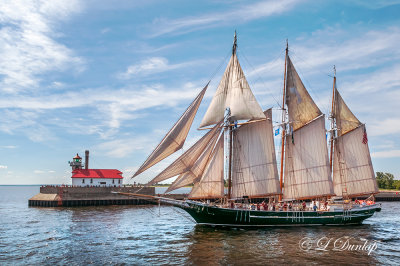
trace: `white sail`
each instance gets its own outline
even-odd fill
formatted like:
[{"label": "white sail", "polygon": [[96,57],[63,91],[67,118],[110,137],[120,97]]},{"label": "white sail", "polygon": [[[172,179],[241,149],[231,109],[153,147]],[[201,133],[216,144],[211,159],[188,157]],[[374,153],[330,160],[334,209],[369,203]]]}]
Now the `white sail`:
[{"label": "white sail", "polygon": [[314,198],[333,195],[333,188],[329,163],[325,126],[325,118],[322,114],[320,117],[299,129],[293,132],[293,139],[291,135],[287,135],[286,142],[284,185],[283,194],[283,199],[288,200]]},{"label": "white sail", "polygon": [[203,173],[208,162],[210,158],[210,156],[215,146],[217,140],[218,134],[216,134],[210,142],[204,151],[196,161],[191,169],[184,173],[180,174],[178,178],[170,185],[165,193],[167,193],[174,190],[194,183],[198,181]]},{"label": "white sail", "polygon": [[146,160],[136,172],[132,178],[138,175],[183,147],[184,143],[198,109],[209,84],[207,84],[195,99],[186,110],[180,118],[170,130],[159,144]]},{"label": "white sail", "polygon": [[190,199],[220,198],[224,197],[224,190],[223,167],[224,156],[223,145],[223,137],[220,137],[218,142],[205,169],[204,173],[199,182],[195,184],[188,197]]},{"label": "white sail", "polygon": [[333,116],[335,118],[338,136],[335,140],[333,162],[333,173],[334,191],[337,196],[354,196],[371,194],[379,192],[371,160],[366,133],[365,125],[360,122],[354,115],[345,103],[339,92],[335,88],[335,103]]},{"label": "white sail", "polygon": [[200,125],[202,127],[215,124],[223,119],[225,110],[228,106],[230,108],[231,114],[234,120],[261,119],[265,117],[261,108],[255,98],[245,77],[235,53],[234,53],[230,60],[209,107]]},{"label": "white sail", "polygon": [[177,159],[160,173],[149,182],[148,181],[147,185],[152,185],[183,173],[187,171],[192,167],[196,161],[206,148],[208,144],[215,136],[219,134],[218,129],[220,125],[216,124],[213,129],[209,131],[191,147],[185,152]]},{"label": "white sail", "polygon": [[159,174],[148,183],[148,186],[162,181],[180,174],[185,172],[191,169],[196,161],[206,148],[209,143],[215,136],[219,134],[219,124],[216,124],[213,129],[208,132],[199,140],[184,153],[177,159]]},{"label": "white sail", "polygon": [[302,82],[289,57],[287,57],[288,61],[287,71],[286,94],[286,103],[288,107],[289,118],[292,123],[293,130],[296,130],[322,114],[318,107],[314,102]]},{"label": "white sail", "polygon": [[272,195],[281,194],[275,154],[272,121],[272,114],[271,109],[264,112],[268,120],[243,125],[234,131],[233,138],[233,153],[232,192],[232,198],[240,198],[244,196],[255,197],[263,197]]}]

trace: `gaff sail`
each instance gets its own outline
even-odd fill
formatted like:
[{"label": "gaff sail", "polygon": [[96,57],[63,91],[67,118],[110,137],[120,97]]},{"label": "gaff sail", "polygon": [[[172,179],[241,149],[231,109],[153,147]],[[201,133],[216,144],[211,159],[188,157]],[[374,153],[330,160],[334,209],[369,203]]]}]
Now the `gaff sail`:
[{"label": "gaff sail", "polygon": [[333,116],[335,118],[338,136],[335,140],[333,162],[333,177],[334,191],[337,196],[353,196],[373,194],[378,192],[378,188],[371,160],[366,133],[365,125],[358,120],[350,110],[337,90],[335,89],[335,103]]}]

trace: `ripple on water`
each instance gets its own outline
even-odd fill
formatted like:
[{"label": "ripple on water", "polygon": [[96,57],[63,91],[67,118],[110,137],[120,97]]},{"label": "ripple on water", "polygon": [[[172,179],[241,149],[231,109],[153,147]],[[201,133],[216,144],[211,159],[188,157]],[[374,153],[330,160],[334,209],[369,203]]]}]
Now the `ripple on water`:
[{"label": "ripple on water", "polygon": [[[398,228],[400,213],[400,203],[395,202],[383,203],[382,211],[366,221],[364,225],[358,226],[334,227],[324,226],[319,227],[275,228],[248,230],[237,228],[212,228],[193,224],[187,214],[178,209],[168,206],[141,206],[117,206],[74,208],[28,208],[26,200],[37,192],[34,188],[11,191],[18,195],[13,202],[7,202],[7,207],[0,201],[0,219],[0,264],[67,264],[71,265],[94,264],[136,264],[140,265],[157,264],[207,264],[211,265],[222,264],[245,265],[256,264],[291,264],[295,265],[352,264],[393,264],[400,261],[400,254],[397,248],[400,244],[400,234]],[[340,252],[311,250],[306,252],[299,249],[299,241],[304,237],[316,239],[323,237],[335,238],[347,236],[364,241],[378,241],[378,249],[369,256],[364,252]],[[9,192],[0,187],[0,196]]]}]

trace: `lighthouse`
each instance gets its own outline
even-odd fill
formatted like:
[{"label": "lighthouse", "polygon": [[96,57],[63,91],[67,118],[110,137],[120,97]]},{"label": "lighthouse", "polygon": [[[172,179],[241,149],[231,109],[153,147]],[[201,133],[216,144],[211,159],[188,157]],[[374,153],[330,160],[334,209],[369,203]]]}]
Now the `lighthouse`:
[{"label": "lighthouse", "polygon": [[69,163],[72,168],[72,170],[81,169],[82,169],[82,159],[79,155],[78,152],[75,157],[72,160],[72,162],[69,162]]},{"label": "lighthouse", "polygon": [[123,177],[122,172],[116,169],[89,169],[89,151],[85,151],[85,169],[83,169],[82,158],[77,154],[69,164],[72,168],[72,185],[76,186],[87,187],[93,186],[110,187],[118,187],[122,185]]}]

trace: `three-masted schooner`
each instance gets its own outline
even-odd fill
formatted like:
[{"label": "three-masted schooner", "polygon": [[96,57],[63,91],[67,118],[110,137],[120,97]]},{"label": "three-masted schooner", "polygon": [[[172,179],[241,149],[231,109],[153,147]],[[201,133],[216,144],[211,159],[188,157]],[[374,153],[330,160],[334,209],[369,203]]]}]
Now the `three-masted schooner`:
[{"label": "three-masted schooner", "polygon": [[[350,224],[360,223],[380,210],[380,206],[371,201],[369,205],[354,204],[350,199],[359,196],[376,194],[378,189],[371,161],[365,127],[350,110],[336,88],[336,73],[334,78],[330,136],[330,155],[329,157],[324,115],[313,100],[301,80],[288,54],[288,46],[286,46],[284,83],[282,105],[282,140],[280,170],[279,174],[275,151],[271,108],[263,112],[252,92],[237,58],[237,39],[235,34],[231,57],[213,98],[201,122],[200,128],[210,130],[170,165],[147,183],[151,185],[178,176],[166,192],[192,184],[194,185],[186,200],[177,205],[185,210],[200,224],[234,226],[244,226]],[[182,147],[207,88],[207,84],[135,174],[134,177],[161,161]],[[311,209],[307,207],[305,200],[314,200]],[[265,201],[261,204],[251,204],[252,200]],[[342,198],[340,203],[332,201],[336,197]]]}]

